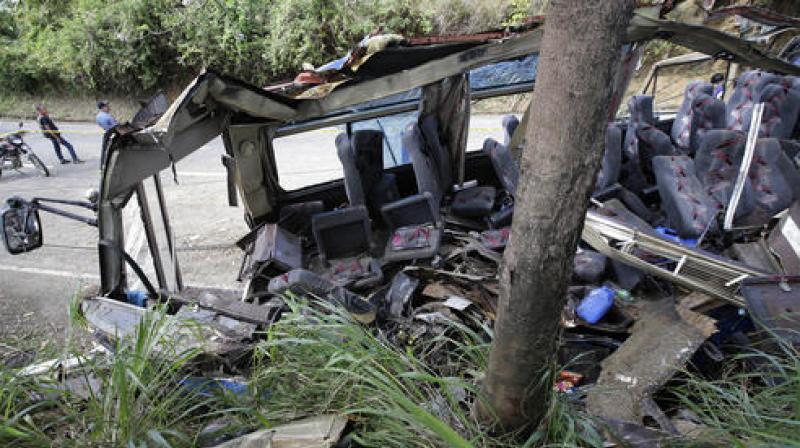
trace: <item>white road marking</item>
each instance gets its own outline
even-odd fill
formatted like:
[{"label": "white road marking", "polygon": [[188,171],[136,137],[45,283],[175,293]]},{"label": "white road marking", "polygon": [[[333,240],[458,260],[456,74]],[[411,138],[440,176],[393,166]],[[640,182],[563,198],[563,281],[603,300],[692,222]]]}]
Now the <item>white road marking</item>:
[{"label": "white road marking", "polygon": [[99,275],[87,273],[77,273],[66,271],[46,269],[28,267],[5,265],[0,266],[0,271],[44,275],[66,278],[74,278],[99,280]]},{"label": "white road marking", "polygon": [[185,171],[178,171],[177,173],[178,177],[183,176],[207,177],[218,178],[222,178],[226,177],[226,173],[212,172],[207,172]]},{"label": "white road marking", "polygon": [[[8,272],[52,276],[73,279],[99,280],[100,279],[99,275],[90,273],[79,273],[67,271],[18,266],[8,265],[2,265],[0,268],[0,272]],[[229,285],[207,284],[187,284],[186,287],[199,288],[201,289],[205,288],[224,289],[222,290],[238,291],[238,289],[233,288]]]}]

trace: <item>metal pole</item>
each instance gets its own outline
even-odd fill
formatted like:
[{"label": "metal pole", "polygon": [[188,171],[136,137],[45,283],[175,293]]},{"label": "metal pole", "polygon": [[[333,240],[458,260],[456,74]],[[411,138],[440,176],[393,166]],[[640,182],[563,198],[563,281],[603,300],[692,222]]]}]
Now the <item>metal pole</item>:
[{"label": "metal pole", "polygon": [[91,226],[97,227],[98,223],[96,218],[87,217],[70,212],[62,210],[43,204],[38,203],[34,203],[38,209],[67,218],[82,222]]},{"label": "metal pole", "polygon": [[167,284],[163,269],[163,265],[157,243],[152,220],[144,186],[140,181],[136,188],[136,194],[142,220],[147,241],[153,262],[155,272],[161,289],[167,289]]},{"label": "metal pole", "polygon": [[749,131],[744,154],[739,171],[726,212],[723,226],[724,230],[729,230],[732,228],[735,212],[742,194],[745,182],[748,176],[749,171],[754,154],[755,146],[757,141],[759,129],[764,109],[764,103],[758,103],[753,108]]},{"label": "metal pole", "polygon": [[650,96],[653,96],[655,102],[656,91],[657,87],[658,77],[658,73],[657,71],[653,79],[652,90],[652,95]]},{"label": "metal pole", "polygon": [[730,60],[728,60],[727,65],[725,77],[723,84],[722,98],[720,99],[724,101],[727,94],[729,82],[730,74],[731,74],[732,64]]},{"label": "metal pole", "polygon": [[157,174],[153,176],[160,210],[162,217],[169,250],[172,263],[177,290],[179,291],[183,290],[182,274],[181,273],[174,245],[174,239],[164,197],[162,185],[159,175]]}]

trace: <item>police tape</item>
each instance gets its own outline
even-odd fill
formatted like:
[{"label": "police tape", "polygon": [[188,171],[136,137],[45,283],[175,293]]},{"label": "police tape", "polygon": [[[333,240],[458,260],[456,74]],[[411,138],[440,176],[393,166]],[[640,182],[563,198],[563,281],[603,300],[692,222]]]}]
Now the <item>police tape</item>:
[{"label": "police tape", "polygon": [[11,135],[20,134],[26,134],[28,133],[33,134],[37,133],[44,134],[67,134],[90,135],[103,135],[106,131],[98,130],[94,131],[84,130],[40,130],[38,129],[34,130],[20,129],[10,132],[0,133],[0,138],[4,138]]}]

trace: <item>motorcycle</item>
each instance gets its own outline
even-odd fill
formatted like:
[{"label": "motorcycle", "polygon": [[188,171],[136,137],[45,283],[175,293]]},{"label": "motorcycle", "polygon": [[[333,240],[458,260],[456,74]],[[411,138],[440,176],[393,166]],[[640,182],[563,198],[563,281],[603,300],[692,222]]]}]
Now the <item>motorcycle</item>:
[{"label": "motorcycle", "polygon": [[[15,133],[12,133],[0,138],[0,177],[2,174],[3,169],[10,169],[19,170],[23,165],[24,161],[30,162],[43,176],[48,177],[50,173],[47,167],[24,141],[22,137],[23,131],[19,131]],[[24,123],[19,123],[21,129]]]}]

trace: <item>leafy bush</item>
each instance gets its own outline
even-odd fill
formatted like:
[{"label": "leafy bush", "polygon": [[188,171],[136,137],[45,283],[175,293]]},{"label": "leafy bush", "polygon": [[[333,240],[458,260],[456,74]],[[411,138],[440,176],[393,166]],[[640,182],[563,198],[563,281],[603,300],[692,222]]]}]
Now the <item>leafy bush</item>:
[{"label": "leafy bush", "polygon": [[178,70],[175,51],[170,42],[170,33],[162,27],[161,19],[175,8],[175,2],[170,0],[132,0],[111,3],[100,0],[74,0],[70,2],[40,1],[18,2],[13,11],[17,34],[13,43],[0,50],[0,61],[6,62],[0,70],[0,80],[4,89],[22,89],[28,91],[41,91],[48,88],[75,87],[108,91],[129,92],[152,89],[171,78]]},{"label": "leafy bush", "polygon": [[194,2],[172,18],[172,23],[176,36],[175,41],[183,64],[194,69],[209,66],[257,84],[264,84],[278,77],[293,76],[305,61],[317,65],[345,54],[365,35],[380,25],[384,26],[385,31],[412,35],[424,33],[430,29],[428,21],[419,7],[409,0],[291,0],[269,3],[252,0],[231,0],[226,2]]},{"label": "leafy bush", "polygon": [[519,3],[519,1],[500,0],[495,2],[489,2],[482,0],[441,0],[430,4],[429,14],[434,26],[433,33],[438,34],[453,34],[474,33],[501,26],[512,13],[516,11],[514,3]]},{"label": "leafy bush", "polygon": [[304,62],[319,65],[344,54],[366,35],[380,27],[385,31],[411,36],[432,33],[463,33],[498,27],[524,17],[531,0],[446,0],[429,4],[416,0],[186,0],[128,0],[113,2],[102,0],[0,0],[0,91],[42,92],[48,89],[144,94],[159,88],[169,88],[194,76],[202,67],[212,67],[256,84],[262,84],[294,75]]}]

